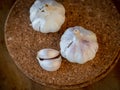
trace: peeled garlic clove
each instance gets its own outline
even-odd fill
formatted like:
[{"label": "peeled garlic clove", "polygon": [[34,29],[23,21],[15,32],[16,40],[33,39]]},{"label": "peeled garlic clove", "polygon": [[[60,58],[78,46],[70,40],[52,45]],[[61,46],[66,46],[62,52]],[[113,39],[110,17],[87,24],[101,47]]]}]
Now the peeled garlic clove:
[{"label": "peeled garlic clove", "polygon": [[48,71],[55,71],[59,69],[61,65],[61,61],[62,61],[59,51],[52,49],[46,48],[48,49],[43,49],[39,51],[38,51],[37,55],[37,59],[39,63],[42,68]]},{"label": "peeled garlic clove", "polygon": [[54,0],[36,0],[32,6],[31,5],[30,12],[30,20],[32,24],[31,24],[34,30],[39,31],[43,33],[56,32],[58,31],[64,22],[65,20],[65,9],[62,4],[59,3]]},{"label": "peeled garlic clove", "polygon": [[61,39],[60,43],[61,53],[63,57],[67,59],[67,60],[71,62],[76,63],[82,64],[88,61],[93,59],[95,56],[98,49],[98,45],[97,40],[95,33],[94,33],[91,31],[87,30],[84,28],[80,26],[76,26],[74,27],[68,28],[62,36]]}]

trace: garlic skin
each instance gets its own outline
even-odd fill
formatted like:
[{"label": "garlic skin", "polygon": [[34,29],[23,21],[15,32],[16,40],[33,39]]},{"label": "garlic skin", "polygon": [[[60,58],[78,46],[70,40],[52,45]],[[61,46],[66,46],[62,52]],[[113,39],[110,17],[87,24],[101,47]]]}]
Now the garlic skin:
[{"label": "garlic skin", "polygon": [[48,48],[47,49],[43,49],[39,51],[38,50],[37,56],[38,57],[36,57],[40,65],[44,70],[51,71],[55,71],[59,69],[60,68],[62,59],[61,60],[60,52],[56,50]]},{"label": "garlic skin", "polygon": [[39,31],[43,33],[57,32],[61,27],[65,20],[65,9],[62,4],[59,3],[54,0],[36,0],[32,6],[31,5],[30,12],[30,18],[31,24],[34,30]]},{"label": "garlic skin", "polygon": [[68,60],[69,61],[75,63],[83,64],[87,62],[88,61],[92,60],[95,56],[98,49],[98,45],[97,40],[95,33],[94,33],[91,31],[87,30],[84,28],[80,26],[76,26],[74,27],[68,28],[64,33],[61,38],[60,44],[61,52],[62,56]]}]

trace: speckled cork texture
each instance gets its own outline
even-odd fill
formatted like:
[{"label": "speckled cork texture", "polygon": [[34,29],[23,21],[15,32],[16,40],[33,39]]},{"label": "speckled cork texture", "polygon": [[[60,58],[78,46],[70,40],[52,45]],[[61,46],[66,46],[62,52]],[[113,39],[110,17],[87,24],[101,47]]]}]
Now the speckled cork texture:
[{"label": "speckled cork texture", "polygon": [[[71,89],[75,88],[84,87],[92,83],[101,79],[106,76],[108,72],[112,69],[117,62],[119,58],[118,58],[120,50],[120,16],[112,2],[109,0],[102,0],[104,1],[98,0],[56,0],[59,2],[63,4],[66,10],[66,19],[59,32],[55,33],[44,34],[33,30],[33,29],[30,25],[31,23],[29,17],[29,10],[34,1],[35,0],[17,0],[13,7],[12,8],[8,16],[5,26],[5,37],[6,45],[10,55],[15,63],[20,69],[24,74],[34,81],[40,84],[56,88],[66,88]],[[37,53],[40,49],[47,48],[52,48],[58,50],[60,50],[59,44],[61,36],[68,27],[72,27],[78,25],[79,25],[83,27],[96,33],[98,40],[99,45],[99,49],[94,59],[82,65],[80,64],[74,64],[69,62],[63,58],[62,64],[59,70],[58,70],[54,72],[49,72],[44,70],[40,67],[38,62],[36,58]]]}]

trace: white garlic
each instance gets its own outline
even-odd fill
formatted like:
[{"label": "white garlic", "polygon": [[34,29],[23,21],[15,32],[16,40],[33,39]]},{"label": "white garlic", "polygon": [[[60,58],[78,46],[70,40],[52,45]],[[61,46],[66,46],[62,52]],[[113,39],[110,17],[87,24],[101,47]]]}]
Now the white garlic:
[{"label": "white garlic", "polygon": [[82,64],[88,61],[93,59],[95,56],[98,49],[98,45],[97,40],[95,33],[94,33],[91,31],[87,30],[84,28],[79,26],[75,26],[75,27],[68,28],[62,36],[61,39],[60,43],[61,53],[63,57],[67,59],[67,60],[71,62],[76,63]]},{"label": "white garlic", "polygon": [[36,0],[32,6],[31,5],[30,12],[30,20],[32,24],[31,24],[34,30],[39,31],[43,33],[56,32],[60,29],[65,20],[65,9],[62,4],[59,3],[54,0]]},{"label": "white garlic", "polygon": [[48,71],[55,71],[59,69],[61,65],[61,61],[62,61],[59,51],[52,49],[46,48],[48,49],[43,49],[39,51],[38,51],[37,55],[37,59],[39,63],[42,68]]}]

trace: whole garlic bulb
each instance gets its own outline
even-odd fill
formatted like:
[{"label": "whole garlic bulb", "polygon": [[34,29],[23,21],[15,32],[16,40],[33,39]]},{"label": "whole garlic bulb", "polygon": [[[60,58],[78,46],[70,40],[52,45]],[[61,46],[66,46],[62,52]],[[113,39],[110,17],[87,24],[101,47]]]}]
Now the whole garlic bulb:
[{"label": "whole garlic bulb", "polygon": [[52,49],[46,48],[48,49],[43,49],[39,51],[38,51],[37,55],[37,59],[39,63],[42,68],[48,71],[55,71],[59,69],[61,65],[61,61],[62,61],[59,51]]},{"label": "whole garlic bulb", "polygon": [[34,30],[39,31],[43,33],[56,32],[60,29],[65,20],[65,9],[62,4],[59,3],[54,0],[36,0],[32,6],[31,5],[30,12],[30,20],[32,24],[31,24]]},{"label": "whole garlic bulb", "polygon": [[82,64],[88,61],[93,59],[95,56],[98,49],[98,45],[97,40],[95,33],[94,33],[91,31],[87,30],[84,28],[80,26],[76,26],[74,27],[68,28],[62,36],[61,39],[60,43],[61,53],[63,57],[67,59],[67,60],[71,62],[76,63]]}]

